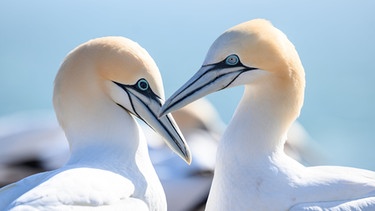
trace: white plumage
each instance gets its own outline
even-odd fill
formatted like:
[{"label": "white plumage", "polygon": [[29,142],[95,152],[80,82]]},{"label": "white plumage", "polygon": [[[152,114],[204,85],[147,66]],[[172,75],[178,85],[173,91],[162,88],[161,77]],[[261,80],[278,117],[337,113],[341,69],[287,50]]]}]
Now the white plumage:
[{"label": "white plumage", "polygon": [[260,19],[256,19],[238,25],[224,32],[212,45],[200,70],[166,101],[161,111],[161,116],[210,93],[226,88],[241,85],[245,85],[244,95],[236,110],[234,115],[223,136],[218,147],[214,177],[207,205],[207,210],[301,210],[313,208],[317,210],[347,210],[351,205],[351,210],[358,210],[362,209],[375,210],[375,172],[347,167],[329,166],[306,167],[286,155],[283,150],[287,132],[292,123],[298,116],[302,107],[304,95],[305,79],[304,70],[295,47],[282,32],[274,27],[267,21]]},{"label": "white plumage", "polygon": [[146,140],[141,129],[132,115],[139,117],[157,132],[162,135],[167,144],[189,164],[191,160],[190,153],[182,135],[171,116],[158,119],[157,114],[163,102],[164,95],[161,77],[157,66],[147,52],[136,43],[123,37],[106,37],[92,40],[79,46],[68,55],[62,65],[55,80],[54,99],[54,105],[58,120],[64,131],[70,146],[71,154],[69,161],[60,169],[34,175],[0,189],[0,210],[84,210],[88,209],[111,210],[166,210],[167,206],[163,189],[152,165],[148,153]]}]

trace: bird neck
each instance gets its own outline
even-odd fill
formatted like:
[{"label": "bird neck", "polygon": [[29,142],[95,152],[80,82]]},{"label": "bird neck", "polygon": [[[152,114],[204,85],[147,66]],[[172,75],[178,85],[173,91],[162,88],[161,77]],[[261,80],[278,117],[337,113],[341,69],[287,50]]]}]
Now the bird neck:
[{"label": "bird neck", "polygon": [[303,87],[299,87],[292,83],[285,83],[281,84],[276,80],[257,87],[246,86],[243,97],[222,139],[222,148],[223,154],[228,154],[228,152],[233,152],[235,157],[241,156],[243,152],[243,159],[248,160],[252,157],[266,157],[276,152],[282,152],[283,150],[287,132],[292,123],[298,116],[302,105],[303,97]]},{"label": "bird neck", "polygon": [[70,128],[65,130],[71,149],[71,156],[65,168],[92,168],[106,170],[120,175],[130,180],[135,185],[135,189],[132,195],[136,198],[140,198],[150,204],[165,200],[162,187],[149,157],[146,139],[141,128],[130,114],[112,102],[113,107],[108,107],[95,115],[84,115],[85,111],[81,111],[80,125],[75,125],[74,129]]},{"label": "bird neck", "polygon": [[95,165],[100,165],[110,167],[114,166],[121,171],[121,166],[127,167],[136,163],[135,159],[139,157],[148,158],[148,156],[143,156],[148,154],[146,141],[139,126],[133,117],[123,109],[112,102],[98,101],[89,107],[80,109],[75,108],[76,114],[76,121],[69,121],[69,124],[64,124],[64,129],[70,146],[71,156],[69,163],[76,163],[78,158],[80,164]]},{"label": "bird neck", "polygon": [[[53,101],[57,117],[62,128],[63,128],[69,144],[71,152],[71,158],[68,164],[79,163],[91,166],[116,166],[112,169],[121,169],[134,164],[136,159],[142,158],[145,163],[151,163],[148,156],[147,144],[142,132],[135,120],[128,112],[114,102],[107,94],[105,85],[102,81],[98,74],[91,74],[87,70],[92,66],[83,66],[79,68],[74,68],[68,63],[65,71],[60,71],[55,81],[54,97]],[[69,78],[69,80],[63,80],[60,78]],[[71,76],[72,72],[75,72],[74,77]]]}]

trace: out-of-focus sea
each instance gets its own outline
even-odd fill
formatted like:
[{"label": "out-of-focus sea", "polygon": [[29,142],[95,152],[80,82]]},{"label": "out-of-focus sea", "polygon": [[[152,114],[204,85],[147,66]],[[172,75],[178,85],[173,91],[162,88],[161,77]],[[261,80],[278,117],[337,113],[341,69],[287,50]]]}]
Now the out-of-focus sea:
[{"label": "out-of-focus sea", "polygon": [[[94,0],[72,1],[37,1],[8,0],[0,2],[0,117],[20,111],[52,109],[52,94],[54,77],[65,55],[77,45],[90,39],[108,35],[120,35],[133,39],[146,48],[159,66],[164,82],[166,97],[168,97],[198,70],[211,43],[228,28],[242,22],[259,17],[269,19],[277,27],[283,31],[296,46],[305,68],[307,82],[305,104],[299,120],[317,144],[327,153],[326,164],[352,166],[375,170],[375,1],[341,1],[337,0],[327,1],[320,0],[316,1],[238,1],[206,0],[176,1],[172,0],[150,1],[104,1]],[[243,88],[238,87],[209,95],[208,99],[213,102],[225,122],[229,122],[233,112],[242,94]]]}]

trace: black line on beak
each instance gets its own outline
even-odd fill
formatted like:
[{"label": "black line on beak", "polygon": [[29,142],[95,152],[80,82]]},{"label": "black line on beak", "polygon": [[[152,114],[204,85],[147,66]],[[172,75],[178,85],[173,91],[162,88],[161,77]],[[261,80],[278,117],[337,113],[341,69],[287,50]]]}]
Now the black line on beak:
[{"label": "black line on beak", "polygon": [[220,89],[222,90],[226,88],[232,84],[241,74],[245,72],[250,71],[257,69],[258,68],[248,67],[247,68],[240,71],[239,70],[239,74],[230,81],[227,85]]},{"label": "black line on beak", "polygon": [[[225,60],[218,63],[212,64],[203,65],[202,67],[205,67],[212,66],[212,68],[208,69],[196,79],[192,82],[186,87],[182,90],[176,94],[176,96],[180,94],[187,89],[193,84],[200,79],[205,75],[210,72],[216,70],[238,67],[242,67],[245,68],[238,71],[239,72],[237,76],[232,79],[229,83],[219,90],[221,90],[227,88],[231,84],[243,73],[249,71],[254,70],[259,68],[249,67],[248,67],[244,65],[239,61],[238,65],[232,66],[228,66],[225,62]],[[169,105],[168,108],[172,107],[177,104],[179,103],[186,98],[192,95],[196,92],[200,90],[204,87],[213,82],[225,76],[230,73],[226,73],[228,74],[222,74],[210,81],[209,81],[186,95],[185,97]]]},{"label": "black line on beak", "polygon": [[[113,81],[113,82],[124,90],[127,94],[131,105],[135,115],[144,122],[153,130],[157,133],[153,127],[144,119],[138,114],[136,109],[135,109],[133,101],[131,95],[137,98],[144,106],[148,111],[160,124],[172,139],[175,140],[173,135],[167,128],[160,120],[158,117],[143,100],[139,98],[130,92],[128,89],[132,89],[137,92],[142,94],[146,97],[151,99],[151,101],[153,101],[157,102],[160,107],[162,106],[161,99],[161,98],[152,91],[150,87],[149,91],[146,94],[138,90],[135,86],[136,85],[126,85]],[[173,129],[179,137],[182,141],[183,139],[178,132],[172,123],[169,117],[167,115],[166,117],[167,119],[171,125]],[[177,145],[181,152],[183,152],[186,157],[187,155],[185,154],[186,148],[182,146],[181,146],[179,142],[174,141],[176,145]],[[121,105],[117,103],[117,105],[118,105],[128,112],[132,113],[134,113],[129,111]]]}]

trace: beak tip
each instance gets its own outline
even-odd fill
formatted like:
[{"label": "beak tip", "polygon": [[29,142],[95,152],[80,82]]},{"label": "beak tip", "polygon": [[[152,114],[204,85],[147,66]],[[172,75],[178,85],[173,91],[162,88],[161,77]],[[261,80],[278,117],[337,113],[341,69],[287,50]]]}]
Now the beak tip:
[{"label": "beak tip", "polygon": [[164,116],[165,116],[165,111],[163,110],[161,110],[158,115],[158,118],[160,118]]},{"label": "beak tip", "polygon": [[160,117],[158,118],[165,116],[168,112],[169,109],[167,107],[163,106],[162,106],[158,115]]},{"label": "beak tip", "polygon": [[190,151],[188,150],[186,155],[184,157],[184,161],[189,165],[190,165],[192,161],[192,157]]},{"label": "beak tip", "polygon": [[192,161],[192,155],[189,147],[185,140],[183,140],[184,144],[184,148],[177,151],[175,152],[189,165],[190,165]]},{"label": "beak tip", "polygon": [[190,149],[188,149],[187,152],[187,161],[186,162],[190,165],[192,161],[192,155]]}]

